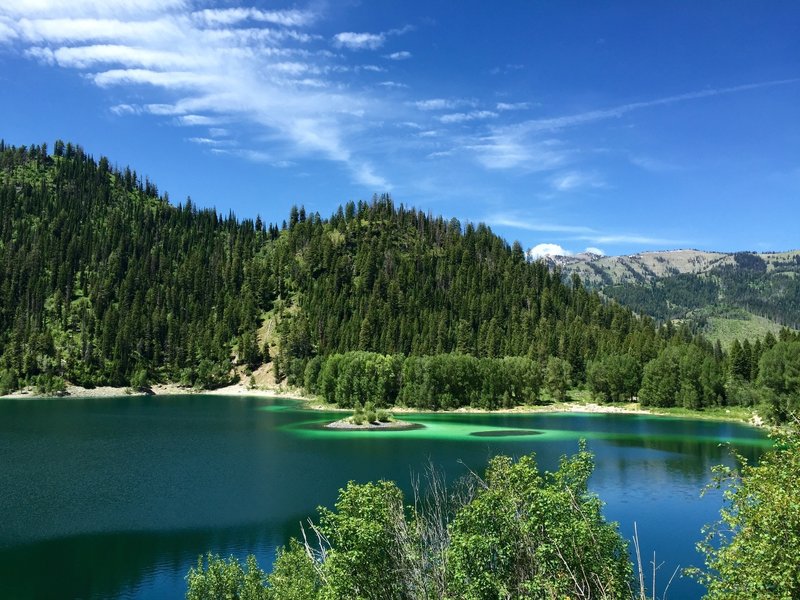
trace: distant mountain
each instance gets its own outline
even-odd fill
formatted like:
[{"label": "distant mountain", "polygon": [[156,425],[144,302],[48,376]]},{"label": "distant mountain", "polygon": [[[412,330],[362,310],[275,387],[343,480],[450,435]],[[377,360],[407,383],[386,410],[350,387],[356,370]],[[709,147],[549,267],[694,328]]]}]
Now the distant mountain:
[{"label": "distant mountain", "polygon": [[762,253],[745,252],[727,253],[686,249],[672,251],[646,252],[625,256],[600,256],[589,253],[571,256],[549,256],[541,259],[552,269],[559,268],[566,278],[576,273],[584,283],[640,313],[649,315],[659,320],[687,320],[714,337],[757,337],[769,330],[776,331],[785,326],[796,329],[800,326],[800,250]]}]

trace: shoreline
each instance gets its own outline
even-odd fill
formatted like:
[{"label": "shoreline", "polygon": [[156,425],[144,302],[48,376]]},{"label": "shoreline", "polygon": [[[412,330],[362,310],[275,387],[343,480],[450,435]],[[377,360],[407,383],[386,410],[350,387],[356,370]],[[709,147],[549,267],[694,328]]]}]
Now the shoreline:
[{"label": "shoreline", "polygon": [[[665,410],[643,408],[637,403],[631,403],[631,406],[621,406],[614,404],[605,405],[592,402],[571,401],[558,403],[535,405],[521,405],[516,407],[492,410],[471,407],[467,406],[452,410],[436,410],[413,408],[402,406],[394,406],[387,409],[391,414],[464,414],[509,415],[552,413],[599,414],[621,414],[660,417],[679,419],[689,419],[739,423],[760,428],[768,426],[761,417],[752,412],[746,420],[741,413],[728,411],[724,413],[716,411],[712,412],[698,411],[672,412]],[[346,409],[327,404],[315,398],[311,399],[301,396],[294,396],[294,398],[302,401],[305,409],[319,411],[342,412],[352,412],[352,409]]]},{"label": "shoreline", "polygon": [[41,394],[31,389],[18,390],[9,394],[0,396],[0,400],[36,400],[60,398],[72,399],[95,398],[109,398],[116,397],[192,395],[205,395],[230,396],[284,398],[307,402],[306,398],[299,394],[277,389],[251,388],[242,383],[238,383],[216,389],[206,390],[184,387],[174,383],[167,384],[157,384],[150,387],[148,392],[131,390],[127,387],[105,386],[98,386],[94,388],[87,388],[71,385],[66,387],[66,394]]},{"label": "shoreline", "polygon": [[[89,389],[78,386],[67,386],[65,395],[42,395],[31,389],[19,390],[7,395],[0,396],[0,400],[35,400],[59,398],[105,398],[131,396],[144,396],[199,395],[280,398],[298,401],[304,410],[352,413],[352,409],[345,409],[324,403],[317,398],[305,396],[298,391],[270,388],[251,388],[241,382],[211,390],[201,390],[184,387],[174,383],[153,385],[150,389],[151,393],[131,390],[125,387],[101,386]],[[392,414],[485,414],[489,415],[555,413],[600,414],[621,414],[651,416],[684,419],[708,420],[740,423],[761,428],[767,426],[761,417],[753,412],[746,420],[740,412],[723,412],[687,411],[675,412],[640,407],[637,403],[627,406],[597,404],[593,402],[572,401],[537,405],[526,405],[495,410],[490,410],[466,406],[451,410],[434,410],[395,406],[388,409]]]}]

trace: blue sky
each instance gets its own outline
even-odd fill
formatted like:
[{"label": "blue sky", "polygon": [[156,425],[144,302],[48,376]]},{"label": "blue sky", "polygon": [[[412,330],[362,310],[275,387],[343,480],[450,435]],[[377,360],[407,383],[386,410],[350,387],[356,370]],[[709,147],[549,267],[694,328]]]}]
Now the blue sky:
[{"label": "blue sky", "polygon": [[339,204],[389,191],[396,202],[464,221],[486,222],[498,233],[529,248],[546,242],[576,253],[592,247],[609,254],[688,247],[723,251],[800,248],[800,5],[795,2],[546,2],[404,1],[287,3],[181,0],[4,0],[0,9],[0,136],[14,145],[69,140],[151,178],[175,203],[190,195],[197,204],[280,223],[294,203],[327,217]]}]

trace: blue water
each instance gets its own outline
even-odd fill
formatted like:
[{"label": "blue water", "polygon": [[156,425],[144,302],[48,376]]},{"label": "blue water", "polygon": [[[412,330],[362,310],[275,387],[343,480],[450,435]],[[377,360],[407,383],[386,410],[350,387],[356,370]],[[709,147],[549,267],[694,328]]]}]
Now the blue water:
[{"label": "blue water", "polygon": [[[659,595],[674,569],[702,563],[694,548],[702,525],[717,518],[721,501],[719,491],[699,497],[714,464],[732,462],[726,442],[753,461],[769,446],[762,431],[734,424],[625,415],[479,415],[457,414],[412,415],[406,418],[426,425],[425,429],[403,432],[341,432],[320,430],[319,423],[338,415],[301,411],[293,401],[211,396],[161,396],[100,399],[2,400],[0,409],[0,596],[11,598],[179,598],[185,594],[185,572],[208,550],[222,555],[255,553],[262,567],[270,568],[276,549],[299,532],[299,522],[316,515],[317,505],[332,506],[338,490],[351,480],[393,479],[408,491],[411,474],[421,472],[430,460],[453,479],[471,469],[480,470],[494,453],[521,455],[535,451],[541,468],[556,469],[559,456],[576,451],[578,438],[586,438],[598,464],[590,485],[606,503],[605,513],[630,538],[636,522],[647,570],[656,551]],[[670,598],[700,598],[703,589],[689,579],[677,577],[669,591]],[[495,436],[507,430],[531,430],[530,435]]]}]

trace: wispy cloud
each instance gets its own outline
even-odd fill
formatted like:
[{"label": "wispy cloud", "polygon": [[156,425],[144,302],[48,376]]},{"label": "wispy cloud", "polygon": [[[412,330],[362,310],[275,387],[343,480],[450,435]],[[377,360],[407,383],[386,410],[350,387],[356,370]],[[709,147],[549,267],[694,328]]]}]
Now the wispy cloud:
[{"label": "wispy cloud", "polygon": [[496,170],[516,169],[529,172],[550,171],[561,167],[569,161],[570,153],[559,140],[552,139],[538,140],[531,140],[518,134],[506,127],[491,128],[489,134],[478,137],[470,143],[465,145],[465,149],[472,152],[476,161],[487,169]]},{"label": "wispy cloud", "polygon": [[595,173],[577,171],[573,171],[563,172],[555,174],[550,180],[551,187],[555,190],[560,192],[573,191],[580,188],[601,188],[606,186],[605,182],[600,176]]},{"label": "wispy cloud", "polygon": [[[664,238],[636,233],[618,233],[604,232],[588,226],[541,222],[516,212],[493,214],[484,219],[491,226],[502,226],[515,229],[540,233],[565,234],[567,240],[590,242],[594,244],[641,244],[649,246],[673,247],[692,243],[690,241]],[[600,254],[595,247],[590,247],[585,250]]]},{"label": "wispy cloud", "polygon": [[631,244],[644,245],[650,247],[674,247],[690,245],[694,243],[685,239],[673,239],[637,234],[609,234],[597,233],[595,234],[571,237],[572,240],[586,241],[598,244]]},{"label": "wispy cloud", "polygon": [[[0,40],[9,40],[12,50],[45,64],[75,71],[98,87],[112,89],[117,102],[109,107],[110,113],[123,118],[146,114],[164,118],[171,124],[197,129],[197,134],[185,139],[208,149],[275,166],[280,161],[274,156],[317,157],[341,163],[355,181],[373,190],[389,188],[389,182],[361,152],[361,136],[366,135],[368,119],[381,120],[390,111],[379,98],[349,90],[348,81],[362,73],[386,71],[379,65],[351,65],[327,48],[328,41],[309,29],[321,16],[313,9],[266,10],[253,6],[213,8],[201,0],[17,0],[9,0],[0,5]],[[387,38],[411,31],[407,26],[376,34],[340,34],[335,38],[344,47],[379,47]],[[250,142],[231,137],[230,129],[247,132]],[[269,152],[249,147],[260,140],[268,140]]]},{"label": "wispy cloud", "polygon": [[382,46],[385,42],[386,36],[382,33],[377,34],[369,33],[342,32],[335,35],[333,39],[336,47],[344,47],[353,50],[372,49],[376,49]]},{"label": "wispy cloud", "polygon": [[434,98],[432,99],[420,100],[410,103],[419,110],[428,111],[453,110],[465,106],[475,106],[476,102],[473,100],[454,98],[447,99],[445,98]]},{"label": "wispy cloud", "polygon": [[225,26],[238,24],[247,21],[263,22],[288,27],[300,27],[310,25],[318,16],[311,11],[291,10],[280,10],[266,11],[253,8],[228,8],[226,9],[206,9],[195,12],[192,16],[204,25],[211,26]]},{"label": "wispy cloud", "polygon": [[[619,117],[634,111],[716,96],[800,82],[800,79],[784,79],[720,88],[716,88],[669,96],[653,100],[623,104],[615,107],[541,119],[532,119],[491,126],[486,133],[476,135],[464,147],[472,152],[478,163],[488,169],[497,170],[553,171],[565,167],[575,156],[562,141],[554,137],[562,130],[587,125],[604,120]],[[558,192],[573,188],[579,183],[593,187],[604,186],[603,178],[596,172],[592,178],[577,178],[569,174],[552,177],[551,184]],[[430,100],[430,109],[454,108],[445,99]],[[637,166],[653,170],[664,165],[632,159]],[[498,112],[505,112],[515,105],[499,103],[497,107]]]},{"label": "wispy cloud", "polygon": [[524,69],[524,65],[520,64],[510,63],[505,65],[492,68],[489,72],[493,75],[503,74],[507,74]]},{"label": "wispy cloud", "polygon": [[403,83],[392,81],[383,81],[378,83],[378,85],[388,88],[408,88],[408,85]]},{"label": "wispy cloud", "polygon": [[496,112],[484,110],[479,110],[477,111],[472,111],[464,113],[452,113],[443,115],[439,117],[439,121],[447,124],[456,123],[460,123],[477,120],[481,120],[498,117]]},{"label": "wispy cloud", "polygon": [[488,216],[483,220],[490,225],[504,226],[528,231],[541,232],[579,234],[583,233],[588,234],[594,232],[592,228],[585,226],[548,223],[533,220],[526,216],[518,213],[513,212],[511,213],[496,213]]},{"label": "wispy cloud", "polygon": [[[376,33],[364,32],[341,32],[333,36],[333,43],[336,47],[345,48],[352,50],[374,50],[383,46],[389,37],[402,35],[414,29],[410,24],[402,27],[388,30],[388,31]],[[393,53],[401,59],[410,57],[410,53],[406,53],[409,56],[402,56],[404,52]],[[390,58],[395,57],[390,54]]]},{"label": "wispy cloud", "polygon": [[639,110],[693,100],[748,91],[758,89],[796,83],[800,82],[800,78],[775,80],[722,88],[713,88],[665,97],[647,101],[627,103],[614,107],[549,118],[530,120],[516,126],[528,133],[556,130],[582,125],[602,120],[620,117],[628,113]]},{"label": "wispy cloud", "polygon": [[397,51],[399,52],[394,52],[384,56],[386,58],[397,61],[410,59],[412,56],[411,52],[407,51]]},{"label": "wispy cloud", "polygon": [[530,109],[533,105],[528,102],[518,102],[514,103],[498,102],[495,108],[499,111],[510,111],[525,110]]}]

